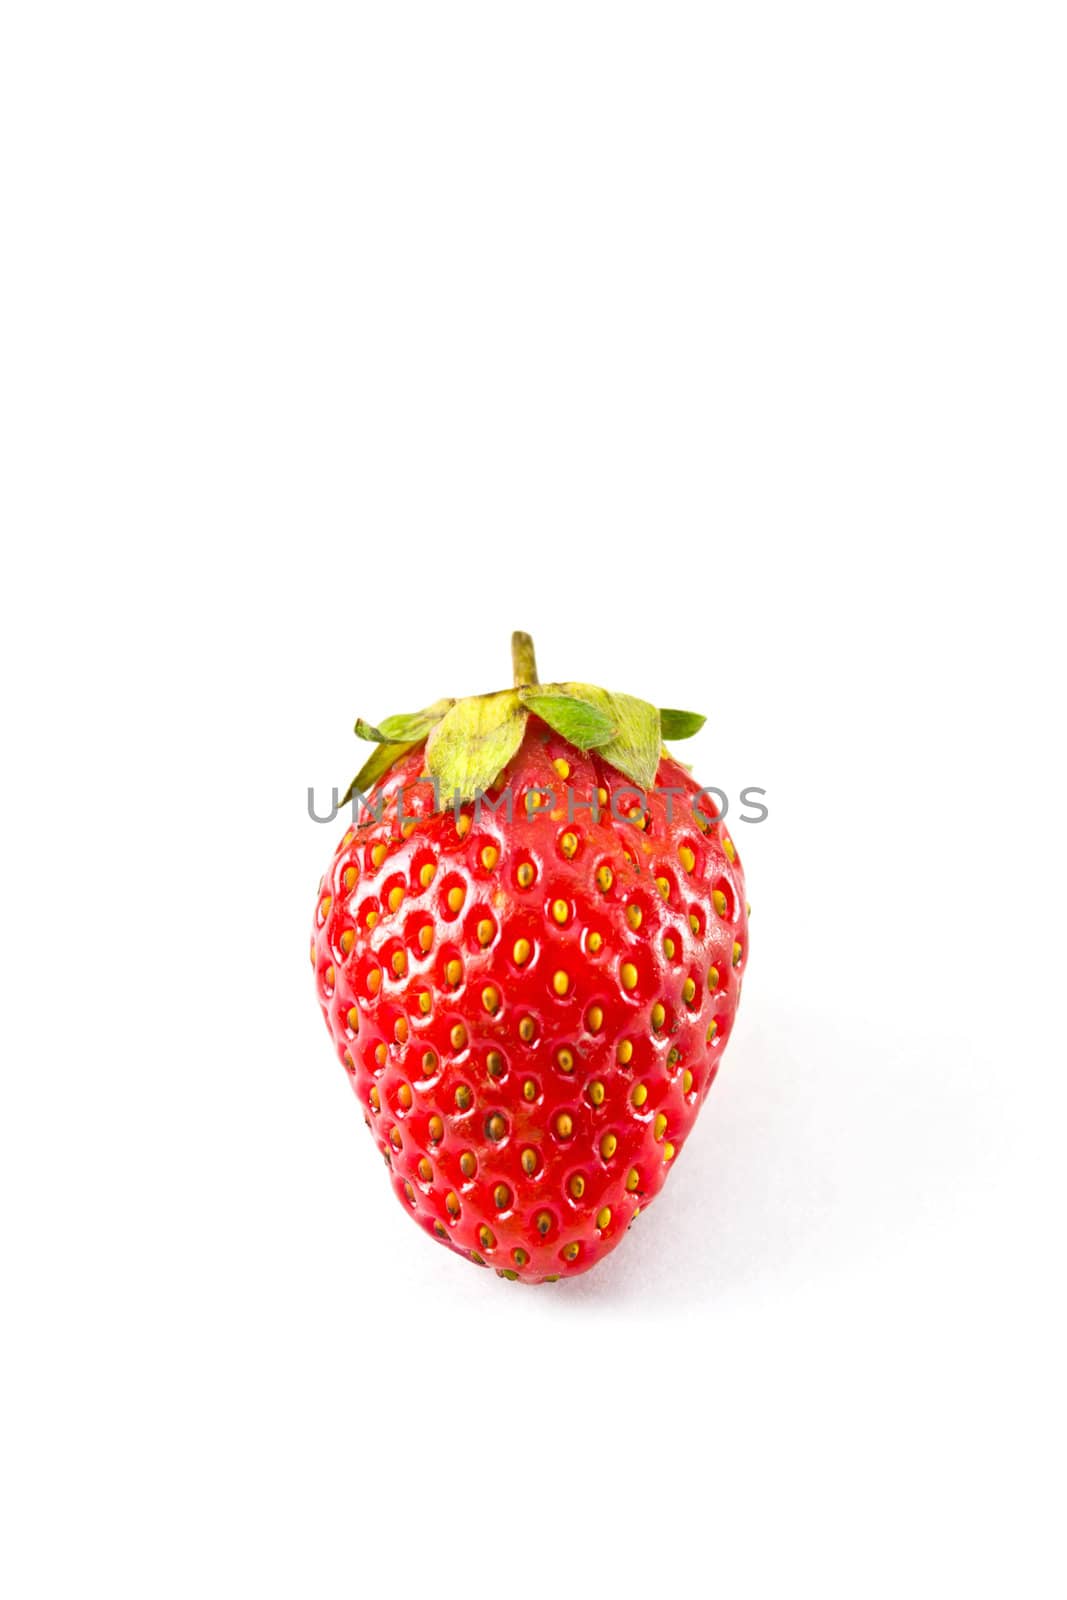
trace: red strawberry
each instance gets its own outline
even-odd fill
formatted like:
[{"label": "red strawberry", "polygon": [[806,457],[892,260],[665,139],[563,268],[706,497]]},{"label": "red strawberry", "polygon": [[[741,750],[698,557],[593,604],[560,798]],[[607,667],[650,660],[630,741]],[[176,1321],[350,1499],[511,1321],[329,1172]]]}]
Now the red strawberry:
[{"label": "red strawberry", "polygon": [[604,1257],[659,1190],[688,1137],[732,1028],[747,951],[747,911],[741,865],[726,830],[688,772],[662,751],[662,739],[696,731],[703,719],[578,684],[539,686],[527,636],[515,635],[517,689],[475,700],[439,702],[424,713],[356,729],[378,745],[353,787],[367,794],[320,887],[311,951],[324,1016],[403,1204],[427,1231],[474,1261],[531,1283],[576,1275]]}]

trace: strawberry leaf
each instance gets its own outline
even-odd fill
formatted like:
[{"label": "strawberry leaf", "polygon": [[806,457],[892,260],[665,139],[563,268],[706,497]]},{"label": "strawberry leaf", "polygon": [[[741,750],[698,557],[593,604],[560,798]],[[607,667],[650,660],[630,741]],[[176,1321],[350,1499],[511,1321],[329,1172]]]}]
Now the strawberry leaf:
[{"label": "strawberry leaf", "polygon": [[701,714],[671,709],[661,709],[659,714],[662,738],[673,740],[684,739],[695,735],[705,724],[706,718]]},{"label": "strawberry leaf", "polygon": [[591,703],[603,712],[616,728],[614,736],[596,749],[597,753],[606,761],[631,779],[642,789],[649,789],[654,781],[659,762],[661,749],[660,715],[655,706],[631,696],[610,692],[591,685],[569,683],[562,686],[567,693]]},{"label": "strawberry leaf", "polygon": [[527,709],[543,719],[552,729],[577,748],[584,750],[605,744],[616,732],[615,726],[608,714],[589,701],[563,692],[554,686],[539,686],[520,690],[520,699]]},{"label": "strawberry leaf", "polygon": [[347,805],[357,791],[362,794],[367,794],[373,786],[396,762],[420,741],[415,740],[407,743],[378,743],[366,762],[349,786],[341,802],[341,806]]},{"label": "strawberry leaf", "polygon": [[427,742],[426,763],[429,774],[438,781],[445,804],[458,793],[461,800],[471,800],[478,791],[488,791],[520,746],[528,715],[515,690],[507,690],[499,693],[458,701],[434,727]]},{"label": "strawberry leaf", "polygon": [[455,703],[450,699],[444,699],[421,711],[411,714],[399,714],[384,719],[379,726],[371,725],[361,718],[357,718],[354,730],[359,738],[382,743],[411,742],[416,743],[427,736],[431,730]]}]

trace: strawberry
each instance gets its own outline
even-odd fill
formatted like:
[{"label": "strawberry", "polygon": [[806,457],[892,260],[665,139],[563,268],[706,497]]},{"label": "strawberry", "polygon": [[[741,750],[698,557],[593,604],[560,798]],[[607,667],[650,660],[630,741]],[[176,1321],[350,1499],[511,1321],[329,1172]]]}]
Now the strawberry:
[{"label": "strawberry", "polygon": [[743,873],[734,844],[694,779],[663,748],[662,739],[694,733],[704,720],[582,684],[539,685],[530,640],[514,636],[516,689],[468,700],[438,702],[422,713],[355,727],[376,748],[350,790],[359,805],[319,889],[310,951],[323,1015],[402,1203],[424,1229],[466,1258],[528,1283],[576,1275],[605,1257],[661,1188],[685,1144],[732,1029],[748,947]]}]

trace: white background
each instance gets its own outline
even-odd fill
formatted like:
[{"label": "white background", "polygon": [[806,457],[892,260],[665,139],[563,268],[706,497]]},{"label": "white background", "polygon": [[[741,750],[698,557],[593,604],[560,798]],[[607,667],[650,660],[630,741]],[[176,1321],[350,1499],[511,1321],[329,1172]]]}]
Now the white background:
[{"label": "white background", "polygon": [[[23,1598],[708,1593],[730,1596],[1062,1595],[1064,1141],[1062,706],[1065,369],[1064,22],[1056,4],[570,5],[260,5],[8,6],[0,35],[4,726],[2,1126],[2,1589]],[[305,790],[346,783],[360,758],[350,723],[508,682],[511,628],[535,632],[543,675],[591,680],[709,714],[687,755],[705,783],[768,790],[768,822],[735,826],[755,911],[745,1000],[720,1079],[668,1188],[606,1265],[576,1282],[531,1291],[468,1267],[418,1234],[396,1204],[320,1020],[305,955],[316,884],[339,832],[308,821]]]}]

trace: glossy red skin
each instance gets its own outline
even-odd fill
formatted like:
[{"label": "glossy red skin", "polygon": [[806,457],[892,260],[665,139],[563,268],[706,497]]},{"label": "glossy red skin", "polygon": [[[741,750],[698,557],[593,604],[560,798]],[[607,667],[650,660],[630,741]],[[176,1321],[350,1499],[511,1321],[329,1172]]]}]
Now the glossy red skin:
[{"label": "glossy red skin", "polygon": [[[531,1283],[584,1272],[614,1248],[633,1219],[658,1193],[682,1149],[716,1072],[734,1021],[749,946],[743,872],[724,825],[714,820],[714,800],[704,799],[700,827],[692,804],[699,787],[674,760],[662,759],[655,784],[677,789],[668,823],[666,795],[649,794],[646,829],[612,817],[610,797],[621,811],[637,803],[627,780],[592,752],[583,755],[532,717],[521,749],[492,793],[511,785],[515,820],[466,805],[469,830],[463,837],[451,810],[434,814],[422,747],[406,756],[372,793],[385,799],[380,823],[364,812],[341,841],[318,894],[311,957],[325,1020],[405,1209],[430,1233],[469,1258]],[[557,805],[526,820],[524,796],[530,789],[558,794]],[[581,805],[600,788],[609,794],[597,823]],[[464,974],[455,988],[444,977],[448,960],[460,959]],[[491,1050],[504,1057],[505,1075],[493,1078],[486,1068]],[[518,939],[529,940],[532,956],[520,967],[512,953]],[[505,1137],[491,1138],[487,1125],[494,1112],[506,1119]],[[535,1150],[538,1168],[529,1176],[520,1165],[523,1149]],[[491,1014],[481,1000],[486,985],[499,993],[499,1008]],[[524,861],[534,867],[534,883],[521,888],[516,873]],[[549,910],[555,900],[566,902],[569,919],[561,926]],[[619,978],[624,962],[639,974],[632,991]],[[460,911],[448,907],[448,890],[466,891]],[[560,1111],[573,1119],[570,1138],[556,1130]],[[614,876],[606,893],[595,878],[604,864]],[[573,1071],[560,1070],[559,1047],[572,1051]],[[617,1046],[630,1039],[633,1058],[620,1065]],[[493,1191],[503,1182],[511,1203],[499,1209]],[[560,842],[570,832],[579,842],[570,860]],[[568,1188],[575,1172],[585,1179],[580,1200]],[[491,942],[479,943],[477,925],[493,923]],[[438,1065],[426,1076],[421,1062],[430,1047]],[[558,971],[570,979],[563,997],[552,986]],[[606,1159],[601,1141],[614,1133],[618,1148]],[[499,851],[491,869],[480,858],[486,845]],[[522,1019],[534,1019],[534,1038],[520,1037]],[[566,819],[566,786],[575,796],[573,821]],[[636,931],[626,916],[631,904],[643,913]],[[656,1001],[666,1010],[662,1028],[652,1025]],[[457,1049],[450,1034],[460,1023],[467,1041]],[[429,862],[437,869],[427,888],[419,872]],[[422,950],[418,933],[429,924],[432,947]],[[592,1005],[604,1014],[595,1032],[588,1023]],[[631,1100],[637,1083],[648,1089],[643,1106]],[[687,847],[696,859],[690,872],[678,853]],[[721,916],[712,899],[716,888],[727,898]],[[571,769],[565,781],[552,764],[561,758]],[[386,857],[375,867],[371,852],[384,844]],[[602,1230],[596,1220],[605,1206],[612,1218]],[[696,985],[690,1003],[683,996],[687,977]],[[639,1174],[636,1191],[625,1186],[632,1168]],[[352,1006],[358,1011],[358,1033],[348,1025]],[[657,876],[668,880],[668,898],[655,886]],[[673,959],[664,950],[664,936],[674,939]],[[390,911],[391,889],[404,896]],[[551,1219],[543,1236],[534,1219]]]}]

